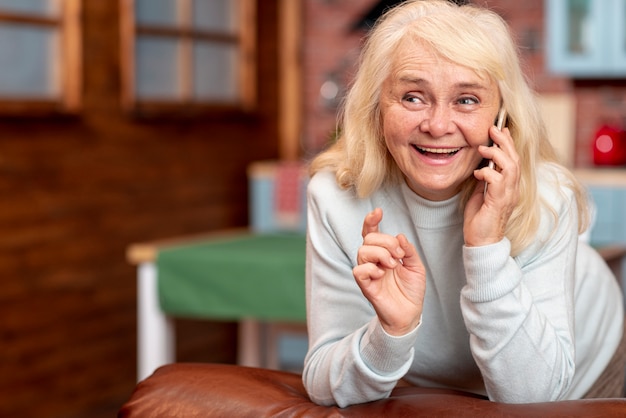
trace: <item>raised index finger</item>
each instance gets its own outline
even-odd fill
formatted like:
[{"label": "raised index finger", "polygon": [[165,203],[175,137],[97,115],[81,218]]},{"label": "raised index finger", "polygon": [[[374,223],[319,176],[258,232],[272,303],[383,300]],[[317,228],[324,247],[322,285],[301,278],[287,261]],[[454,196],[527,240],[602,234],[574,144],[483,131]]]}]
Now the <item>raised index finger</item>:
[{"label": "raised index finger", "polygon": [[377,208],[372,211],[366,215],[363,223],[362,234],[363,239],[370,233],[379,232],[378,225],[382,219],[383,213],[381,208]]}]

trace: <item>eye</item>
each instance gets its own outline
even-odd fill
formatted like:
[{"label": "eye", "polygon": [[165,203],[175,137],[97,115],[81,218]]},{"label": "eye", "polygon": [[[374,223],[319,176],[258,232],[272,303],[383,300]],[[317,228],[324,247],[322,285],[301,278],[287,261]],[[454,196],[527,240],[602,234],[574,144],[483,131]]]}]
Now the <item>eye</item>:
[{"label": "eye", "polygon": [[414,104],[419,104],[424,102],[422,98],[417,95],[413,94],[407,94],[403,97],[403,101]]},{"label": "eye", "polygon": [[458,101],[459,104],[464,105],[472,105],[480,103],[480,102],[476,97],[470,96],[464,96],[466,97],[461,97]]}]

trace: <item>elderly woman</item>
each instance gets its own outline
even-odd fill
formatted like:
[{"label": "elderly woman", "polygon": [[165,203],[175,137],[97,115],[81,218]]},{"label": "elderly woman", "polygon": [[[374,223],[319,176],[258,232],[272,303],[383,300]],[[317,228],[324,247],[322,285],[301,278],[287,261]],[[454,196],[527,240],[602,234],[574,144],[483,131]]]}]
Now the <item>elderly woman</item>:
[{"label": "elderly woman", "polygon": [[[302,379],[313,402],[343,406],[384,398],[401,381],[414,385],[455,388],[486,395],[494,401],[517,403],[581,398],[587,396],[620,396],[623,385],[623,373],[613,382],[602,381],[603,392],[595,389],[604,370],[624,369],[619,347],[623,342],[623,301],[615,279],[599,255],[578,237],[587,227],[588,212],[585,191],[570,172],[558,164],[533,95],[523,75],[515,47],[505,23],[497,14],[475,6],[458,6],[442,0],[409,0],[387,12],[372,30],[363,49],[359,70],[346,99],[339,141],[312,161],[308,193],[307,302],[309,345]],[[508,114],[505,128],[493,126],[503,108]]]}]

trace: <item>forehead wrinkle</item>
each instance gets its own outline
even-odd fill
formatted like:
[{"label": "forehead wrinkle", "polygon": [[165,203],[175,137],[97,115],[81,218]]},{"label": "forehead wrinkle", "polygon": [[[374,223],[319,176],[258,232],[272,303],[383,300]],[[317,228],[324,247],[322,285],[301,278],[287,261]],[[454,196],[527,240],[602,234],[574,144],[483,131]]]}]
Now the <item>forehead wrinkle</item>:
[{"label": "forehead wrinkle", "polygon": [[389,74],[395,81],[403,84],[426,85],[432,85],[434,81],[422,76],[422,71],[428,71],[428,68],[446,66],[451,66],[468,70],[471,74],[464,74],[462,77],[454,86],[460,88],[472,88],[484,90],[489,89],[492,81],[488,75],[450,60],[442,56],[434,50],[428,45],[418,40],[409,39],[402,40],[393,54],[391,71]]}]

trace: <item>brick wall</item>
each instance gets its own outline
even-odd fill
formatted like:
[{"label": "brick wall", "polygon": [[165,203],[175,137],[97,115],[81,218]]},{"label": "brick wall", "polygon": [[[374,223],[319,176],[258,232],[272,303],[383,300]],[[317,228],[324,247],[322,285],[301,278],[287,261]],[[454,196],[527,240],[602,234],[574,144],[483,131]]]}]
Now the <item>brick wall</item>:
[{"label": "brick wall", "polygon": [[[336,126],[336,111],[339,100],[354,71],[361,41],[364,33],[358,30],[353,30],[353,25],[358,22],[379,0],[304,0],[305,5],[303,62],[304,94],[305,98],[303,128],[303,137],[304,147],[308,156],[322,149],[332,137]],[[334,82],[342,89],[335,101],[325,99],[320,91],[325,82]]]}]

